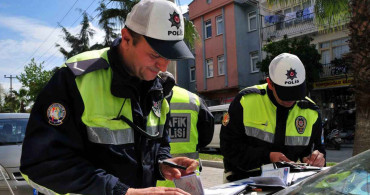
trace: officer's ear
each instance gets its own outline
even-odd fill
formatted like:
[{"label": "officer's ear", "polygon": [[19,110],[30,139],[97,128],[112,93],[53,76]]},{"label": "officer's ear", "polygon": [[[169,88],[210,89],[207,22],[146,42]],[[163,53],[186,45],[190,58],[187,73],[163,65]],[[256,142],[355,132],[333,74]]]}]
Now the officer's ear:
[{"label": "officer's ear", "polygon": [[124,46],[128,46],[128,45],[132,44],[133,38],[131,34],[130,33],[127,28],[122,28],[121,32],[122,38],[121,42]]},{"label": "officer's ear", "polygon": [[275,89],[274,88],[273,82],[271,81],[269,77],[267,77],[266,80],[268,84],[268,88],[271,90]]}]

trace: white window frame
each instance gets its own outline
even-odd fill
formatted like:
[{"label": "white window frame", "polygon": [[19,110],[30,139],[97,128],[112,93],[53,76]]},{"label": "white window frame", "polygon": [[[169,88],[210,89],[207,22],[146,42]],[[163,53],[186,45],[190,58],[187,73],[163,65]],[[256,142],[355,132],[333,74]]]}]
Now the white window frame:
[{"label": "white window frame", "polygon": [[[220,35],[224,33],[224,27],[223,16],[221,15],[219,16],[217,16],[216,19],[216,35]],[[223,32],[219,32],[219,28],[222,23],[221,30]]]},{"label": "white window frame", "polygon": [[226,69],[225,64],[225,62],[224,55],[219,55],[218,57],[217,55],[218,67],[218,75],[225,75],[225,67]]},{"label": "white window frame", "polygon": [[[348,41],[349,37],[342,37],[342,38],[330,40],[331,41],[320,42],[319,44],[319,48],[320,54],[324,52],[325,51],[329,51],[330,59],[329,59],[330,61],[334,60],[335,56],[334,58],[334,54],[333,52],[334,48],[342,46],[346,46],[347,45],[348,47],[348,42],[342,43],[343,44],[333,45],[333,42],[339,40],[343,39],[347,39]],[[328,47],[322,48],[321,45],[324,44],[328,44]],[[321,63],[323,63],[322,58],[320,59]],[[344,52],[342,55],[345,54]]]},{"label": "white window frame", "polygon": [[[206,60],[206,77],[208,78],[212,78],[214,76],[213,71],[214,73],[213,59],[211,58],[207,59]],[[212,71],[208,70],[211,69],[208,67],[212,66]]]},{"label": "white window frame", "polygon": [[[190,66],[189,72],[190,76],[189,77],[190,82],[195,82],[196,81],[196,77],[195,79],[196,75],[195,66],[191,67]],[[192,78],[192,72],[194,72],[194,78]]]},{"label": "white window frame", "polygon": [[[257,20],[256,11],[251,11],[253,12],[249,12],[248,15],[248,26],[249,32],[257,30],[257,26],[258,24]],[[256,24],[255,29],[251,29],[251,19],[255,19],[256,20]]]},{"label": "white window frame", "polygon": [[258,63],[259,59],[258,51],[254,51],[256,52],[251,52],[250,55],[250,61],[251,73],[256,73],[260,71],[258,67],[257,69],[257,63],[255,67],[253,62],[256,58]]},{"label": "white window frame", "polygon": [[[212,26],[211,19],[210,19],[206,21],[205,21],[204,25],[205,31],[205,39],[208,39],[212,37]],[[211,34],[208,38],[207,29],[208,27],[210,27],[211,31]],[[209,24],[206,23],[209,22]]]}]

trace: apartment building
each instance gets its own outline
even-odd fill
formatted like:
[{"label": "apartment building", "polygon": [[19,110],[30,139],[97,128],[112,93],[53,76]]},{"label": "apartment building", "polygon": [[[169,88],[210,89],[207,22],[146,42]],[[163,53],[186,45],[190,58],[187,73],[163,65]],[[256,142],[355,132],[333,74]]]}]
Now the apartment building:
[{"label": "apartment building", "polygon": [[261,59],[260,24],[258,13],[258,2],[253,0],[194,0],[189,5],[189,18],[194,24],[200,35],[200,44],[196,45],[195,50],[195,63],[188,66],[188,73],[183,71],[183,74],[189,75],[190,84],[187,86],[190,88],[194,87],[197,92],[201,96],[207,101],[208,105],[214,105],[230,103],[238,92],[245,87],[258,84],[263,76],[255,64]]}]

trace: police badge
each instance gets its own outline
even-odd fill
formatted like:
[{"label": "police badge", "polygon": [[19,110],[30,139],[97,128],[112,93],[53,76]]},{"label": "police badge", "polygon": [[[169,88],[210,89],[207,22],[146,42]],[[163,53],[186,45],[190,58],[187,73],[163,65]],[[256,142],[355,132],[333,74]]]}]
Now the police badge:
[{"label": "police badge", "polygon": [[295,121],[295,125],[298,133],[301,134],[303,134],[305,130],[307,124],[307,120],[302,116],[298,116]]}]

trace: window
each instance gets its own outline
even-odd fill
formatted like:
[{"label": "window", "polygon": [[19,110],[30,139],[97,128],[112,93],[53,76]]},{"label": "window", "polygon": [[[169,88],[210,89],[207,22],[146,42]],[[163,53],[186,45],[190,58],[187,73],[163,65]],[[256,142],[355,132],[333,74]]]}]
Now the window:
[{"label": "window", "polygon": [[209,20],[205,22],[205,39],[210,38],[212,35],[212,29],[211,20]]},{"label": "window", "polygon": [[342,58],[342,55],[348,53],[349,51],[349,47],[347,42],[348,38],[343,38],[341,39],[335,40],[321,43],[320,42],[319,47],[321,55],[321,63],[324,64],[328,64],[333,60],[336,58],[338,59]]},{"label": "window", "polygon": [[206,71],[207,77],[208,78],[213,77],[213,60],[211,59],[207,59],[206,61],[206,65],[207,71],[206,69],[207,73]]},{"label": "window", "polygon": [[251,12],[248,14],[248,18],[249,24],[248,24],[249,26],[249,31],[252,31],[257,29],[257,23],[256,12]]},{"label": "window", "polygon": [[196,77],[195,72],[195,66],[191,67],[190,68],[190,82],[194,82],[196,80],[195,75]]},{"label": "window", "polygon": [[252,73],[259,72],[259,68],[257,68],[257,63],[259,59],[258,53],[256,50],[255,52],[251,52],[250,54],[251,64],[251,71]]},{"label": "window", "polygon": [[212,1],[213,0],[206,0],[206,1],[209,5]]},{"label": "window", "polygon": [[225,73],[225,66],[224,59],[224,55],[220,55],[219,57],[218,55],[218,75],[224,75]]},{"label": "window", "polygon": [[217,35],[223,34],[224,30],[224,26],[222,14],[221,16],[217,16],[216,19]]}]

